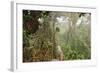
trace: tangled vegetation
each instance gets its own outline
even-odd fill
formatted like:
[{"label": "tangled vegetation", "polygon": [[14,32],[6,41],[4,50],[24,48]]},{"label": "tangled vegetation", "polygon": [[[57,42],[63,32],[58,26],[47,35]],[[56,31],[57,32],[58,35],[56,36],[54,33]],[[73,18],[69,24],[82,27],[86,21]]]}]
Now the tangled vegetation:
[{"label": "tangled vegetation", "polygon": [[[39,11],[27,10],[23,10],[23,62],[34,62],[45,61],[60,60],[71,60],[86,59],[90,59],[91,57],[91,23],[91,15],[90,13],[72,12],[63,12],[45,11]],[[59,60],[59,57],[63,57],[61,58]],[[58,55],[59,53],[60,55],[60,56]]]}]

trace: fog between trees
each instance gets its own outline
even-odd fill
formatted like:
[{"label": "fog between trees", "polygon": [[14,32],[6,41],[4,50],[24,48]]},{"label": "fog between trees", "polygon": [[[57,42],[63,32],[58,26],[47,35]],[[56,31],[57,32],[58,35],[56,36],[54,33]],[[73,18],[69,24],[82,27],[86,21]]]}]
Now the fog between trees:
[{"label": "fog between trees", "polygon": [[58,60],[56,61],[71,60],[75,60],[82,59],[80,60],[89,59],[91,58],[91,15],[90,13],[74,12],[65,12],[57,11],[59,12],[53,11],[37,11],[27,10],[23,10],[23,62],[32,62],[47,61]]}]

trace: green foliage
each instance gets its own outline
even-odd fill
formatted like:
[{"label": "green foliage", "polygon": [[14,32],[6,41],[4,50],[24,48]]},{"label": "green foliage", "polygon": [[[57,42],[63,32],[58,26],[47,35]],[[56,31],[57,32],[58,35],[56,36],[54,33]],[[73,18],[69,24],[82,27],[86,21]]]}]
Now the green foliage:
[{"label": "green foliage", "polygon": [[91,57],[91,49],[90,45],[91,47],[90,42],[90,32],[87,30],[91,29],[87,27],[89,26],[83,26],[83,25],[77,28],[76,29],[76,30],[68,32],[67,36],[66,34],[62,35],[65,36],[61,39],[63,40],[60,40],[62,45],[61,44],[65,57],[65,59],[68,60],[83,59],[90,59]]},{"label": "green foliage", "polygon": [[[61,48],[64,54],[64,60],[71,60],[86,59],[90,59],[91,57],[91,45],[90,37],[91,33],[90,26],[82,23],[78,26],[76,26],[75,21],[79,20],[78,19],[74,19],[76,18],[72,16],[68,18],[70,19],[69,24],[68,23],[66,23],[64,24],[64,18],[62,24],[61,22],[57,24],[56,17],[57,19],[57,14],[59,14],[58,17],[60,17],[60,14],[60,13],[45,11],[31,11],[31,15],[30,13],[29,15],[27,9],[23,14],[23,62],[31,62],[36,61],[34,62],[43,61],[50,61],[55,58],[55,56],[54,51],[56,50],[56,46],[61,46]],[[44,20],[43,23],[39,24],[38,19],[41,18]],[[66,18],[67,12],[63,13],[65,16]],[[78,18],[78,13],[76,14],[77,18]],[[70,24],[71,22],[74,22],[74,24]],[[67,26],[62,27],[62,25],[65,25]],[[74,12],[73,15],[75,15]],[[27,27],[30,26],[30,28]],[[34,26],[35,30],[33,28]],[[52,15],[49,14],[51,13]],[[62,13],[61,15],[62,17]]]}]

